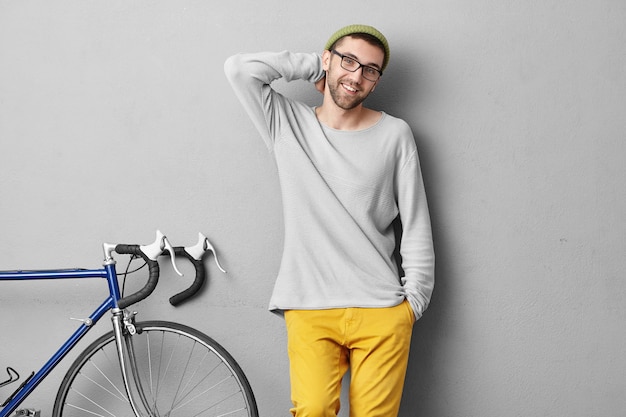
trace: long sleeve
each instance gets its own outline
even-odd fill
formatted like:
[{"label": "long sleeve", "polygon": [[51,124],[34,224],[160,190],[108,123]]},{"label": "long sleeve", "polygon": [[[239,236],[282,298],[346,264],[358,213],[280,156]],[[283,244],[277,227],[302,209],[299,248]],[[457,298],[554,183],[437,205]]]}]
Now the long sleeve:
[{"label": "long sleeve", "polygon": [[417,149],[401,169],[398,181],[398,206],[403,230],[400,251],[402,258],[402,265],[405,275],[402,280],[406,295],[414,311],[416,318],[420,318],[428,306],[434,286],[434,263],[435,259],[429,211],[417,151]]},{"label": "long sleeve", "polygon": [[316,82],[324,76],[320,55],[313,53],[293,53],[284,51],[276,53],[270,52],[247,54],[240,54],[229,57],[224,65],[225,73],[235,92],[268,147],[272,147],[275,139],[280,129],[281,118],[277,116],[285,113],[285,108],[289,105],[287,100],[269,86],[273,81],[281,78],[286,81],[301,80]]}]

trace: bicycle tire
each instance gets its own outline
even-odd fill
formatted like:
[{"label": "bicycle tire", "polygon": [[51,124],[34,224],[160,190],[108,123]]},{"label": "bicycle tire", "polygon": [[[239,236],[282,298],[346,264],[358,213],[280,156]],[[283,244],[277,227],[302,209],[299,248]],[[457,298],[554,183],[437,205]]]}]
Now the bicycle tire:
[{"label": "bicycle tire", "polygon": [[[254,396],[247,378],[233,357],[215,340],[193,328],[176,323],[161,321],[136,322],[137,333],[132,337],[142,388],[150,406],[149,416],[212,417],[259,417]],[[86,348],[73,363],[64,378],[57,394],[52,416],[57,417],[112,416],[134,416],[124,388],[114,335],[112,331],[99,338]]]}]

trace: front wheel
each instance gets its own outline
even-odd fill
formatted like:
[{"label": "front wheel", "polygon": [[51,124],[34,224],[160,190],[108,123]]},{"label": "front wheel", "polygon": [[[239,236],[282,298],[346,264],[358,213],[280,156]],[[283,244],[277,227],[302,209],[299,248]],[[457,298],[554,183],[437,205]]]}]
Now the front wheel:
[{"label": "front wheel", "polygon": [[[149,417],[182,417],[203,416],[258,417],[258,411],[250,385],[240,367],[224,348],[208,336],[192,328],[175,323],[159,321],[136,322],[137,334],[131,336],[137,371],[136,376],[143,391],[142,398]],[[92,343],[73,363],[63,380],[56,398],[53,413],[54,417],[114,416],[134,416],[124,386],[113,332],[109,332]]]}]

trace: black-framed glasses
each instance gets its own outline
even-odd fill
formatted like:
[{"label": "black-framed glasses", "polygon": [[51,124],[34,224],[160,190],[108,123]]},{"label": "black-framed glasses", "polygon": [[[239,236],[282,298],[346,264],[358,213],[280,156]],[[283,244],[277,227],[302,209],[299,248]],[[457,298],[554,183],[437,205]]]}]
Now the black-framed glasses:
[{"label": "black-framed glasses", "polygon": [[382,71],[374,67],[362,64],[355,59],[349,56],[344,55],[333,49],[331,52],[341,58],[341,67],[346,70],[352,72],[356,72],[360,67],[362,70],[362,74],[364,78],[370,81],[374,82],[378,80],[382,75]]}]

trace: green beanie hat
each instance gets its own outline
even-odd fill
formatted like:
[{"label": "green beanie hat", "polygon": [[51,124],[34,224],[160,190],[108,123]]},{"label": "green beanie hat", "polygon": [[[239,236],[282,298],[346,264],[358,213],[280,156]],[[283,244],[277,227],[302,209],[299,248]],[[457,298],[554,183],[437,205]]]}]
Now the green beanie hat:
[{"label": "green beanie hat", "polygon": [[354,24],[341,28],[330,37],[325,46],[325,50],[330,50],[333,44],[343,37],[354,34],[361,33],[367,34],[372,36],[379,40],[383,45],[385,54],[383,64],[381,70],[385,69],[389,61],[390,50],[388,42],[384,35],[374,27],[366,25]]}]

